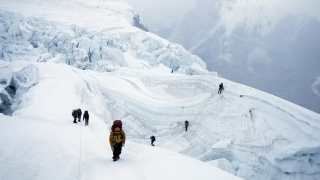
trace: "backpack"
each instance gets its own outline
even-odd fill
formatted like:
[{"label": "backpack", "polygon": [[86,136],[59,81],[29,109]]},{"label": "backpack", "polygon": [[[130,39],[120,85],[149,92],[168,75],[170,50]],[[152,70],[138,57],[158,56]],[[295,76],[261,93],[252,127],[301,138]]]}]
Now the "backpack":
[{"label": "backpack", "polygon": [[152,139],[153,141],[157,141],[156,140],[155,136],[151,136],[150,139]]},{"label": "backpack", "polygon": [[189,125],[189,122],[187,121],[184,122],[186,123],[184,124]]},{"label": "backpack", "polygon": [[113,132],[116,127],[117,127],[121,128],[119,129],[122,130],[122,121],[120,120],[115,120],[113,123],[112,127],[111,128],[111,129]]},{"label": "backpack", "polygon": [[76,109],[72,110],[72,116],[75,116],[76,114],[76,110],[74,110]]},{"label": "backpack", "polygon": [[83,113],[82,112],[81,109],[78,109],[77,112],[79,115]]}]

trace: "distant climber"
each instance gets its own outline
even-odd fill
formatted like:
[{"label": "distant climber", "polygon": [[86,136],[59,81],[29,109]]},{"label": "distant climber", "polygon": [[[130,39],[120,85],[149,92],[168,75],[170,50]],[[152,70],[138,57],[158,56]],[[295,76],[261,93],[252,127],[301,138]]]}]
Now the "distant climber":
[{"label": "distant climber", "polygon": [[72,115],[74,119],[73,123],[77,123],[76,119],[77,117],[77,110],[73,109],[72,111]]},{"label": "distant climber", "polygon": [[89,114],[87,110],[85,110],[83,117],[83,121],[85,121],[85,126],[87,126],[89,122]]},{"label": "distant climber", "polygon": [[126,138],[125,132],[122,129],[122,121],[120,120],[115,120],[111,128],[112,131],[111,132],[109,138],[110,145],[113,152],[113,161],[118,161],[116,160],[120,159],[120,155],[122,150],[122,147],[124,147]]},{"label": "distant climber", "polygon": [[171,70],[171,73],[173,73],[173,70]]},{"label": "distant climber", "polygon": [[77,110],[77,111],[78,122],[82,122],[81,121],[82,112],[80,108]]},{"label": "distant climber", "polygon": [[223,84],[222,82],[219,86],[218,94],[221,94],[222,90],[224,90]]},{"label": "distant climber", "polygon": [[189,125],[189,122],[187,121],[185,121],[185,130],[186,132]]},{"label": "distant climber", "polygon": [[151,141],[151,145],[154,146],[154,141],[156,141],[155,135],[154,137],[153,135],[150,137]]}]

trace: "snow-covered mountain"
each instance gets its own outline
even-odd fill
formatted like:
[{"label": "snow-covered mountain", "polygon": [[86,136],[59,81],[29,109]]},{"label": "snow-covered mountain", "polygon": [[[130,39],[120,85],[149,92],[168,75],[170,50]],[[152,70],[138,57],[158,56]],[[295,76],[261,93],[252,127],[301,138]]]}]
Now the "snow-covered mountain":
[{"label": "snow-covered mountain", "polygon": [[154,32],[160,36],[183,45],[186,49],[200,57],[205,61],[209,70],[218,72],[220,76],[264,91],[285,99],[319,113],[320,109],[319,83],[316,82],[320,75],[319,71],[320,63],[320,21],[316,18],[291,14],[282,11],[273,6],[268,2],[249,0],[244,1],[230,0],[199,0],[196,6],[180,21],[174,22],[155,31]]},{"label": "snow-covered mountain", "polygon": [[[269,94],[219,77],[205,69],[205,63],[198,57],[187,52],[179,45],[170,42],[146,31],[142,23],[137,27],[134,19],[138,17],[132,8],[122,1],[96,0],[84,3],[80,0],[61,1],[13,0],[0,3],[1,60],[0,66],[0,125],[0,179],[180,179],[280,179],[284,180],[301,179],[318,179],[320,174],[320,115],[311,111]],[[110,128],[114,119],[121,119],[128,138],[119,162],[112,162],[108,137]],[[76,108],[88,110],[90,114],[89,126],[72,123],[71,111]],[[223,81],[225,89],[219,96],[217,87]],[[156,135],[155,147],[150,146],[150,135]],[[185,132],[183,123],[187,119],[190,123],[189,130]]]}]

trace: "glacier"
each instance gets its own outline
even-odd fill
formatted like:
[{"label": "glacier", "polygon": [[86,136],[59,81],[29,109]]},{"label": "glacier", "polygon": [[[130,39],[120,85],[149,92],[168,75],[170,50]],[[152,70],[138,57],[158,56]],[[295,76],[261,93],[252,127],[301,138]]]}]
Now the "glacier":
[{"label": "glacier", "polygon": [[[0,67],[0,143],[1,179],[112,179],[116,178],[129,179],[192,179],[196,178],[209,179],[318,179],[320,170],[320,115],[283,99],[258,90],[217,76],[217,73],[206,70],[206,64],[198,57],[186,51],[182,46],[168,41],[142,29],[135,27],[133,19],[136,15],[131,7],[122,1],[95,1],[85,4],[78,0],[60,1],[14,0],[0,5],[1,54]],[[128,139],[119,163],[114,166],[107,159],[111,152],[107,141],[110,128],[114,119],[121,119]],[[87,109],[90,114],[89,126],[72,123],[71,110],[75,108]],[[92,18],[105,17],[103,13],[114,12],[114,8],[120,10],[115,15],[104,19],[108,24],[92,23]],[[93,12],[98,13],[74,22],[69,20],[78,18],[77,8],[87,15]],[[150,135],[157,136],[156,147],[150,147]],[[217,94],[220,82],[224,83],[225,89],[221,95]],[[183,123],[187,119],[190,123],[189,129],[186,133]],[[113,172],[124,168],[127,173],[114,174]],[[19,9],[32,5],[33,11]]]}]

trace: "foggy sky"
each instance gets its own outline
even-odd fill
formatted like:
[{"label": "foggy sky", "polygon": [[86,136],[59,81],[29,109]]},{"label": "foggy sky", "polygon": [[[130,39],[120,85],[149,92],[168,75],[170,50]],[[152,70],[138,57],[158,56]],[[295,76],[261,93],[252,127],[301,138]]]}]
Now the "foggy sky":
[{"label": "foggy sky", "polygon": [[312,16],[317,18],[320,19],[320,1],[318,0],[259,0],[264,4],[272,4],[279,8],[279,9],[283,9],[294,14],[298,14],[303,15]]},{"label": "foggy sky", "polygon": [[194,7],[197,1],[198,0],[126,0],[135,10],[137,12],[148,27],[148,28],[155,29],[178,19],[182,17],[183,16]]},{"label": "foggy sky", "polygon": [[[136,11],[141,17],[146,25],[152,30],[158,28],[162,26],[178,19],[185,15],[187,12],[193,8],[198,0],[138,0],[124,0],[133,6]],[[296,14],[311,16],[315,17],[320,19],[320,0],[254,0],[257,2],[270,6],[274,6],[278,9],[282,11],[287,11]]]}]

